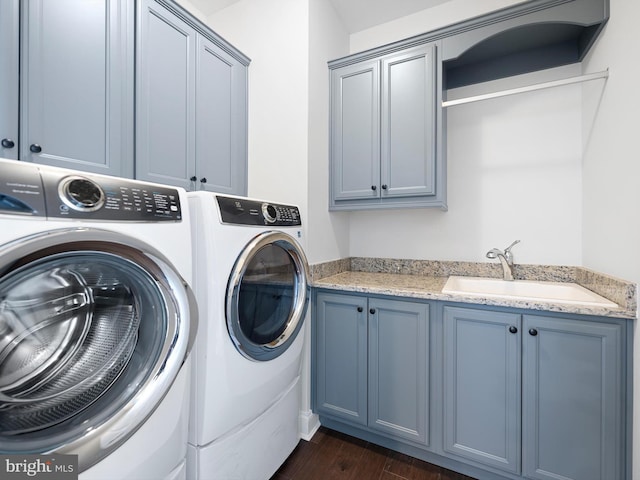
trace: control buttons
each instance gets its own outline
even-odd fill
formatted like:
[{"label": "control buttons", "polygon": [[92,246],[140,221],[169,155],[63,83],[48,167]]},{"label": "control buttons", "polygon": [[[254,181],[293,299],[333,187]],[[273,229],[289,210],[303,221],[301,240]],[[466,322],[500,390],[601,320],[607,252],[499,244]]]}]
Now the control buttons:
[{"label": "control buttons", "polygon": [[64,204],[74,210],[84,212],[92,212],[100,209],[105,204],[105,193],[99,185],[92,181],[82,177],[76,176],[64,178],[59,184],[58,193]]},{"label": "control buttons", "polygon": [[269,223],[275,223],[277,219],[278,215],[278,213],[276,209],[273,205],[265,203],[263,204],[262,205],[262,212],[266,221]]}]

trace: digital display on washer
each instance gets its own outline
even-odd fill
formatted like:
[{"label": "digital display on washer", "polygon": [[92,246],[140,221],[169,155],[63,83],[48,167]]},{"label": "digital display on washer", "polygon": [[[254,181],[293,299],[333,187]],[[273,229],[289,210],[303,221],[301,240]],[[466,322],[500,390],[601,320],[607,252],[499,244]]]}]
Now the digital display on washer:
[{"label": "digital display on washer", "polygon": [[98,176],[82,173],[66,175],[42,170],[42,176],[46,195],[48,216],[59,218],[76,218],[111,221],[178,221],[182,219],[180,199],[178,189],[137,181],[112,177]]},{"label": "digital display on washer", "polygon": [[244,225],[267,226],[301,226],[301,219],[299,209],[295,206],[285,205],[240,198],[217,196],[217,201],[220,209],[222,221],[224,223]]}]

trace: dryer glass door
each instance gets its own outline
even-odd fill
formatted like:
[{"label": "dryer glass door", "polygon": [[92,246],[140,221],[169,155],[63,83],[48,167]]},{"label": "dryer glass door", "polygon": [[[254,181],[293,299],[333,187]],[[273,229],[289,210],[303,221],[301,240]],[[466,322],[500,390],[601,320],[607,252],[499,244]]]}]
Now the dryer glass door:
[{"label": "dryer glass door", "polygon": [[303,323],[308,301],[308,265],[302,249],[292,237],[282,232],[267,232],[258,236],[247,245],[236,262],[230,278],[227,294],[227,324],[230,335],[238,351],[249,359],[261,361],[269,360],[282,354],[295,339]]}]

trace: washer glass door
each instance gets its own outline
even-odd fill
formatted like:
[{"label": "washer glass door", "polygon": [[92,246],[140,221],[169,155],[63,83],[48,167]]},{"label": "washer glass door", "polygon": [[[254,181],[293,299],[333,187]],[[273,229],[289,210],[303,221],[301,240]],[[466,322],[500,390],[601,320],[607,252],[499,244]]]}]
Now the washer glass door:
[{"label": "washer glass door", "polygon": [[[84,470],[108,454],[130,436],[153,411],[172,383],[186,354],[190,312],[182,280],[162,258],[124,244],[102,240],[109,237],[108,233],[87,229],[80,231],[58,231],[3,247],[0,252],[3,263],[0,273],[0,453],[50,452],[79,454],[79,470]],[[135,243],[134,239],[112,235],[113,239]],[[68,237],[87,240],[67,242]],[[57,239],[64,243],[47,246]]]},{"label": "washer glass door", "polygon": [[308,303],[308,265],[302,249],[292,237],[282,232],[265,232],[252,240],[245,248],[236,262],[229,280],[226,305],[227,325],[231,338],[239,352],[246,357],[253,360],[264,361],[272,359],[282,354],[295,339],[303,323]]}]

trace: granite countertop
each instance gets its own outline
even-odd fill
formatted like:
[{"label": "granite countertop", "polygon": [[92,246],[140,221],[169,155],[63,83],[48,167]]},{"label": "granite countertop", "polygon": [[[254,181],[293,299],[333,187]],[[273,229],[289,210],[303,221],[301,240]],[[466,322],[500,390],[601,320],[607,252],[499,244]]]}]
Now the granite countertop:
[{"label": "granite countertop", "polygon": [[312,287],[368,294],[377,294],[413,298],[478,304],[556,312],[581,314],[633,319],[637,317],[636,288],[634,284],[583,269],[563,267],[559,269],[552,267],[540,269],[545,272],[542,279],[537,265],[529,269],[523,267],[516,278],[536,280],[574,282],[616,303],[618,307],[593,306],[558,302],[536,301],[513,298],[494,298],[442,293],[442,289],[450,275],[484,276],[498,278],[493,271],[483,272],[474,264],[460,266],[458,261],[453,268],[443,268],[443,262],[438,262],[436,270],[416,268],[410,261],[402,260],[404,268],[392,267],[390,272],[388,266],[373,262],[376,267],[366,269],[374,271],[363,271],[361,259],[356,259],[357,271],[346,269],[354,265],[353,259],[346,264],[344,260],[335,268],[327,267],[327,264],[312,266]]}]

